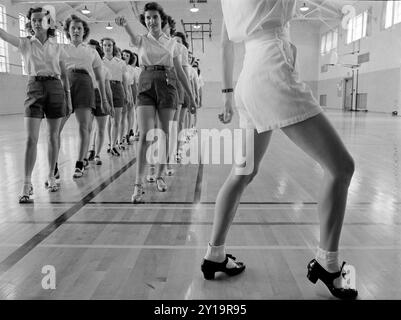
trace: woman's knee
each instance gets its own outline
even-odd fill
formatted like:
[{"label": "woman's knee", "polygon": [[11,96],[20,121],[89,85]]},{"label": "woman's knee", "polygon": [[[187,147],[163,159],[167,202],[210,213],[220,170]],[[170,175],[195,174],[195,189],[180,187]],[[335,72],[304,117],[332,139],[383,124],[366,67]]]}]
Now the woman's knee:
[{"label": "woman's knee", "polygon": [[351,155],[347,155],[347,156],[342,158],[341,164],[338,167],[333,174],[334,179],[338,181],[338,182],[342,182],[346,184],[350,183],[352,178],[355,171],[355,164],[354,160]]}]

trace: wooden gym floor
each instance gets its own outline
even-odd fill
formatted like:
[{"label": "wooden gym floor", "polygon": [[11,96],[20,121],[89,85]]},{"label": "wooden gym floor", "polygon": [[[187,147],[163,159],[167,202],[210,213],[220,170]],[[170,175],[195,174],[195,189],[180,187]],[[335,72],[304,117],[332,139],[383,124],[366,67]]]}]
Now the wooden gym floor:
[{"label": "wooden gym floor", "polygon": [[[230,169],[230,165],[178,165],[175,176],[166,178],[170,190],[163,194],[156,191],[155,185],[146,185],[146,204],[132,205],[130,201],[135,173],[135,147],[131,146],[120,158],[112,158],[103,152],[103,166],[90,165],[83,178],[72,180],[77,151],[77,129],[74,117],[70,119],[63,133],[59,165],[62,177],[62,188],[59,192],[50,194],[42,187],[47,171],[45,123],[39,144],[37,162],[34,172],[35,204],[20,205],[17,200],[23,177],[23,153],[25,141],[22,115],[0,116],[0,299],[332,299],[322,284],[313,286],[306,277],[306,265],[314,256],[319,231],[316,202],[323,171],[279,131],[275,133],[258,175],[245,193],[227,241],[228,250],[248,265],[243,275],[230,279],[220,275],[216,281],[205,281],[200,271],[200,264],[210,235],[215,197]],[[341,240],[341,258],[356,267],[359,299],[401,299],[401,117],[370,113],[346,113],[330,110],[325,112],[340,133],[356,162],[356,171],[350,189],[348,207]],[[204,108],[199,115],[199,128],[223,128],[217,120],[218,109]],[[54,266],[56,271],[56,290],[44,290],[41,285],[44,265]]]}]

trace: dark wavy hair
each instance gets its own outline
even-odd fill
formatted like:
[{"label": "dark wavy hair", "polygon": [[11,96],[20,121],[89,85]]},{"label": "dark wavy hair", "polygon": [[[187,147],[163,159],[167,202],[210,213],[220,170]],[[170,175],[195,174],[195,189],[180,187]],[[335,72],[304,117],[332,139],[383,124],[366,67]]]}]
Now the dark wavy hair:
[{"label": "dark wavy hair", "polygon": [[186,39],[186,37],[184,33],[180,32],[175,32],[173,36],[174,37],[180,37],[182,40],[183,45],[188,49],[189,47],[189,45]]},{"label": "dark wavy hair", "polygon": [[162,6],[156,2],[150,2],[145,4],[142,15],[141,13],[140,16],[140,20],[141,24],[145,26],[147,29],[145,19],[145,12],[148,11],[158,11],[160,15],[161,19],[161,28],[164,28],[168,21],[167,20],[167,15],[166,15]]},{"label": "dark wavy hair", "polygon": [[[35,33],[32,27],[31,20],[32,14],[35,13],[41,13],[45,10],[41,7],[33,7],[35,8],[30,8],[27,14],[27,19],[29,20],[25,27],[26,29],[30,31],[33,36]],[[49,28],[47,31],[47,36],[50,37],[55,37],[56,35],[56,29],[54,28]],[[48,11],[46,11],[46,15],[51,13]],[[50,23],[50,17],[48,20],[48,23]]]},{"label": "dark wavy hair", "polygon": [[96,50],[101,58],[105,57],[104,56],[104,53],[102,47],[101,47],[99,42],[93,39],[90,39],[88,43],[90,45],[91,45],[95,46]]},{"label": "dark wavy hair", "polygon": [[167,22],[170,28],[170,36],[173,36],[176,32],[176,23],[174,19],[170,16],[168,14],[167,18]]},{"label": "dark wavy hair", "polygon": [[79,17],[73,14],[65,20],[63,29],[67,38],[67,39],[71,40],[71,36],[69,32],[69,29],[72,21],[79,23],[82,23],[84,30],[83,40],[85,41],[88,38],[90,31],[89,27],[87,22],[83,20]]},{"label": "dark wavy hair", "polygon": [[128,53],[130,56],[128,63],[128,64],[132,66],[134,62],[134,57],[133,52],[127,49],[123,49],[125,50],[122,50],[122,54],[124,53]]},{"label": "dark wavy hair", "polygon": [[133,54],[136,58],[136,61],[135,66],[138,67],[139,67],[139,57],[138,56],[134,51]]},{"label": "dark wavy hair", "polygon": [[100,40],[100,44],[103,49],[103,45],[104,41],[108,40],[112,42],[113,44],[113,57],[117,55],[117,50],[116,43],[114,39],[109,37],[105,37]]}]

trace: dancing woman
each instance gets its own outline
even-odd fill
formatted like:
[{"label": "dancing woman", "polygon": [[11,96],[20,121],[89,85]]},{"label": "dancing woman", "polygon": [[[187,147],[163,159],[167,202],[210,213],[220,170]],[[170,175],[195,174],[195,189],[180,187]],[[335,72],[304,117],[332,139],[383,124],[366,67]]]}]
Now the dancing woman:
[{"label": "dancing woman", "polygon": [[[162,7],[158,3],[152,2],[146,4],[141,15],[141,22],[148,30],[148,35],[139,35],[129,26],[125,17],[120,17],[116,18],[116,24],[124,27],[130,37],[132,44],[138,48],[139,63],[143,70],[141,73],[139,81],[137,115],[140,134],[138,149],[136,179],[132,199],[132,203],[141,202],[144,193],[143,182],[144,171],[147,141],[146,138],[148,131],[155,128],[155,118],[157,113],[161,124],[161,128],[164,132],[167,139],[161,146],[162,150],[160,151],[166,155],[169,126],[170,121],[172,121],[177,105],[177,75],[191,99],[191,107],[195,108],[195,104],[188,81],[182,67],[179,57],[179,52],[176,45],[176,42],[165,35],[162,30],[167,22],[166,15]],[[166,163],[166,159],[162,159],[158,169],[156,180],[158,191],[167,191],[167,186],[162,176]]]},{"label": "dancing woman", "polygon": [[19,199],[20,203],[32,202],[33,188],[31,178],[37,155],[37,145],[42,118],[46,118],[48,130],[48,155],[49,169],[46,184],[48,190],[53,192],[59,189],[54,175],[59,149],[59,129],[62,119],[72,107],[68,79],[65,68],[64,61],[67,57],[63,47],[52,40],[55,36],[54,20],[50,17],[50,12],[40,7],[30,8],[27,16],[29,23],[28,28],[31,32],[32,36],[28,38],[19,38],[12,35],[0,28],[0,38],[18,48],[22,54],[29,77],[27,88],[25,104],[25,116],[24,120],[27,136],[25,152],[24,173],[25,173],[23,187]]},{"label": "dancing woman", "polygon": [[102,113],[106,114],[110,112],[110,107],[107,99],[104,76],[102,69],[102,61],[98,53],[84,42],[89,35],[90,30],[88,24],[76,15],[72,15],[64,22],[64,29],[66,37],[72,42],[64,47],[69,56],[66,62],[71,90],[72,104],[78,124],[79,132],[79,136],[78,159],[75,166],[74,178],[79,178],[83,176],[85,167],[87,167],[89,163],[87,158],[85,158],[89,147],[91,130],[93,119],[93,113],[96,109],[94,84],[91,75],[94,74],[98,85],[100,96],[100,102]]},{"label": "dancing woman", "polygon": [[224,109],[219,118],[223,123],[228,123],[232,120],[234,99],[233,84],[234,42],[244,42],[246,52],[242,71],[238,79],[235,95],[240,121],[240,127],[252,132],[246,143],[254,142],[254,153],[246,156],[246,165],[253,161],[254,169],[251,174],[237,175],[243,168],[235,165],[217,196],[212,232],[206,255],[202,263],[201,269],[206,279],[213,279],[216,271],[222,271],[231,276],[241,273],[245,268],[244,264],[236,261],[232,256],[225,253],[225,246],[226,237],[244,190],[256,175],[262,158],[266,151],[274,129],[281,129],[292,141],[321,165],[325,173],[318,204],[318,210],[320,221],[320,240],[315,259],[308,264],[308,278],[314,283],[319,279],[324,282],[333,295],[342,299],[354,299],[358,295],[355,289],[343,287],[341,279],[344,264],[340,267],[338,259],[338,248],[346,205],[348,190],[354,170],[354,161],[335,130],[322,112],[308,87],[299,80],[295,65],[296,57],[296,49],[289,39],[288,23],[294,14],[295,0],[222,0],[223,18],[222,37],[223,79]]}]

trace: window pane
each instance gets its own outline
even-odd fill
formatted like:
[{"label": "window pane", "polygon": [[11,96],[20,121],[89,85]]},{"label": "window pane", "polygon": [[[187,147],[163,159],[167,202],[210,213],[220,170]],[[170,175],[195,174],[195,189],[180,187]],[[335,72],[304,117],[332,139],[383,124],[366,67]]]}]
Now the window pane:
[{"label": "window pane", "polygon": [[323,55],[325,53],[325,49],[326,35],[323,35],[321,39],[321,54]]},{"label": "window pane", "polygon": [[333,34],[333,42],[332,40],[333,44],[332,45],[333,49],[336,49],[338,45],[338,30],[336,29]]},{"label": "window pane", "polygon": [[400,23],[401,21],[401,3],[400,1],[396,1],[394,7],[394,24]]},{"label": "window pane", "polygon": [[365,37],[366,37],[367,33],[367,25],[368,15],[367,10],[365,13],[364,11],[363,18],[363,23],[362,34],[362,38]]},{"label": "window pane", "polygon": [[363,15],[360,15],[356,17],[355,24],[355,28],[353,37],[353,41],[355,41],[359,39],[361,39],[362,35],[362,29],[363,19]]},{"label": "window pane", "polygon": [[351,43],[352,42],[353,26],[353,20],[355,19],[351,19],[348,21],[347,34],[347,44]]},{"label": "window pane", "polygon": [[394,1],[389,1],[387,2],[386,11],[385,24],[385,28],[390,28],[388,27],[392,26],[393,20],[393,11]]},{"label": "window pane", "polygon": [[332,32],[329,32],[327,36],[326,49],[326,53],[330,51],[332,48]]},{"label": "window pane", "polygon": [[6,72],[6,69],[5,58],[0,56],[0,72]]}]

